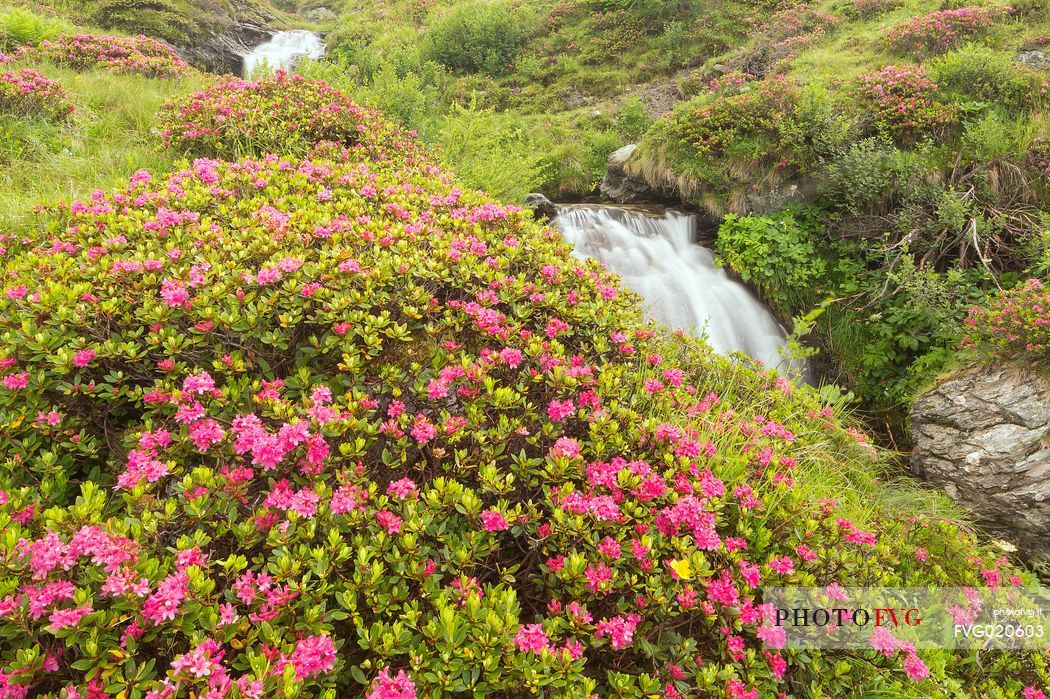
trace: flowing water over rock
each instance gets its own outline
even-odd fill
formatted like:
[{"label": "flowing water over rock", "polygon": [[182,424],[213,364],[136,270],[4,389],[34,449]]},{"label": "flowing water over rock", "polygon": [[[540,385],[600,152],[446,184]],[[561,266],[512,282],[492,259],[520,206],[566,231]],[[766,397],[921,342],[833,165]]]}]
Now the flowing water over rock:
[{"label": "flowing water over rock", "polygon": [[243,59],[243,76],[250,77],[261,66],[266,65],[275,70],[279,69],[290,70],[303,58],[318,59],[323,56],[325,46],[319,34],[306,30],[289,30],[276,33],[265,42],[252,49]]},{"label": "flowing water over rock", "polygon": [[669,210],[660,217],[634,210],[614,207],[584,205],[561,207],[554,223],[579,256],[595,258],[621,277],[625,285],[643,297],[646,314],[670,327],[706,333],[708,342],[717,352],[741,351],[771,367],[786,369],[780,352],[786,333],[772,314],[745,286],[729,277],[715,262],[713,251],[693,243],[696,217]]}]

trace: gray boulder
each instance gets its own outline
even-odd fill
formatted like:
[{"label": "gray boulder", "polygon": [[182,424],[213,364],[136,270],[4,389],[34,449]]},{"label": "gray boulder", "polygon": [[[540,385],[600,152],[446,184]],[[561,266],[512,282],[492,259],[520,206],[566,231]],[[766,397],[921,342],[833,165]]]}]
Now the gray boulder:
[{"label": "gray boulder", "polygon": [[532,210],[536,218],[543,220],[550,220],[557,216],[557,206],[547,197],[541,193],[528,193],[522,202],[522,206]]},{"label": "gray boulder", "polygon": [[1019,51],[1015,60],[1027,67],[1036,70],[1050,70],[1050,53],[1046,50],[1032,49]]},{"label": "gray boulder", "polygon": [[671,199],[672,193],[655,189],[642,179],[630,174],[627,169],[627,163],[637,148],[637,144],[628,144],[610,154],[607,163],[606,172],[600,184],[599,191],[603,198],[622,204],[662,203]]},{"label": "gray boulder", "polygon": [[917,398],[912,408],[911,423],[914,446],[911,463],[912,473],[944,489],[955,501],[974,515],[976,522],[1010,540],[1029,560],[1050,560],[1050,382],[1030,367],[976,365],[957,372]]}]

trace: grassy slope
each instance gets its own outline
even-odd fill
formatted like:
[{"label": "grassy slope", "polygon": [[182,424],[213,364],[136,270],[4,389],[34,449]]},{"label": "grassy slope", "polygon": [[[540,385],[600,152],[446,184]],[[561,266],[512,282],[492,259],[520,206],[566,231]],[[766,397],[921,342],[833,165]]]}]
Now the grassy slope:
[{"label": "grassy slope", "polygon": [[139,169],[161,172],[171,170],[176,157],[157,148],[157,135],[153,133],[157,108],[171,95],[193,89],[201,82],[201,78],[189,78],[178,81],[165,81],[132,76],[117,76],[101,71],[80,73],[47,65],[34,67],[49,77],[60,81],[76,108],[74,116],[65,124],[57,125],[41,120],[19,120],[0,115],[0,227],[26,223],[33,206],[62,199],[69,200],[87,195],[95,188],[111,188]]}]

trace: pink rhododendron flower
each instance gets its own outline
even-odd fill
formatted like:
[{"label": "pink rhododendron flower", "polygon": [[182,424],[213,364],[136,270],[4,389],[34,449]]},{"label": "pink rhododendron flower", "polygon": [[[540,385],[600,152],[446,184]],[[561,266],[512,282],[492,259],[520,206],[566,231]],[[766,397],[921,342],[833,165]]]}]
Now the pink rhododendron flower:
[{"label": "pink rhododendron flower", "polygon": [[295,674],[297,681],[325,674],[334,668],[337,652],[333,640],[328,635],[319,635],[305,638],[299,641],[289,659],[290,663],[295,667]]},{"label": "pink rhododendron flower", "polygon": [[910,679],[917,681],[921,680],[929,676],[929,669],[921,659],[915,653],[909,653],[904,662],[904,668],[905,672]]},{"label": "pink rhododendron flower", "polygon": [[403,670],[399,670],[396,676],[392,676],[389,667],[385,667],[378,673],[365,699],[416,699],[416,688],[409,675]]},{"label": "pink rhododendron flower", "polygon": [[530,652],[537,655],[550,646],[549,639],[541,624],[531,624],[527,625],[521,625],[515,638],[515,642],[520,652]]},{"label": "pink rhododendron flower", "polygon": [[504,516],[497,510],[493,508],[489,508],[481,513],[482,524],[486,531],[493,532],[507,530],[510,525]]},{"label": "pink rhododendron flower", "polygon": [[78,351],[74,353],[72,362],[75,367],[80,368],[88,366],[92,360],[96,357],[96,353],[94,349],[86,348]]},{"label": "pink rhododendron flower", "polygon": [[551,456],[555,458],[574,458],[580,455],[580,448],[576,440],[566,437],[562,437],[556,441],[550,452]]},{"label": "pink rhododendron flower", "polygon": [[637,614],[631,613],[599,621],[596,627],[595,638],[600,639],[608,635],[612,649],[619,650],[632,644],[635,630],[642,618]]}]

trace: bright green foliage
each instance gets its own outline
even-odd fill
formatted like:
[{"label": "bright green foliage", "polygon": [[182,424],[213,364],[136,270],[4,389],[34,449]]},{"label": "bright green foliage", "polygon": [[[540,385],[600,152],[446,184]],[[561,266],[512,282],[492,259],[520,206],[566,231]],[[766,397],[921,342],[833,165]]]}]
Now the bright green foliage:
[{"label": "bright green foliage", "polygon": [[790,211],[784,211],[774,216],[763,217],[727,215],[719,229],[716,241],[716,251],[721,261],[757,290],[762,297],[776,301],[781,314],[788,317],[797,310],[809,307],[816,301],[817,287],[826,270],[824,261],[816,252],[813,226],[800,223]]},{"label": "bright green foliage", "polygon": [[465,73],[483,72],[492,75],[498,75],[509,71],[515,58],[532,30],[528,14],[509,2],[491,2],[483,0],[459,5],[435,21],[430,27],[426,36],[425,55],[455,71]]},{"label": "bright green foliage", "polygon": [[46,39],[54,38],[60,34],[72,32],[72,25],[59,18],[49,17],[34,13],[24,8],[12,8],[8,10],[0,10],[0,52],[13,52],[24,45],[29,44],[35,45]]},{"label": "bright green foliage", "polygon": [[543,180],[548,157],[530,136],[521,121],[472,105],[466,106],[456,105],[451,113],[439,126],[435,138],[441,145],[439,152],[441,158],[450,168],[454,167],[462,182],[472,187],[485,189],[488,193],[505,201],[520,201]]},{"label": "bright green foliage", "polygon": [[1039,89],[1035,73],[1019,70],[1009,55],[978,44],[968,44],[956,50],[938,57],[930,63],[929,76],[939,87],[940,91],[953,101],[962,103],[983,102],[1010,111],[1020,110],[1039,103]]},{"label": "bright green foliage", "polygon": [[183,42],[189,40],[193,31],[200,31],[199,26],[195,26],[194,19],[201,19],[193,3],[188,0],[95,0],[91,8],[91,19],[100,26],[161,37],[172,41]]},{"label": "bright green foliage", "polygon": [[[574,259],[559,237],[517,209],[461,189],[452,177],[418,157],[380,158],[365,148],[326,144],[302,159],[273,156],[227,163],[202,159],[164,178],[138,172],[123,190],[53,209],[49,222],[21,236],[6,236],[0,318],[1,484],[0,657],[7,691],[55,696],[67,685],[135,695],[169,680],[185,695],[204,693],[211,682],[236,683],[235,695],[347,696],[403,678],[421,695],[540,691],[561,696],[687,694],[711,688],[769,696],[788,689],[782,677],[833,696],[870,689],[949,698],[960,689],[1004,698],[1047,678],[1040,655],[981,657],[922,651],[929,678],[913,682],[899,671],[908,653],[798,653],[781,649],[753,605],[758,583],[922,586],[1024,582],[949,520],[924,515],[872,476],[876,453],[855,430],[842,429],[811,390],[712,355],[701,343],[645,327],[634,299],[595,264]],[[288,125],[305,128],[310,112],[288,112]]]}]

